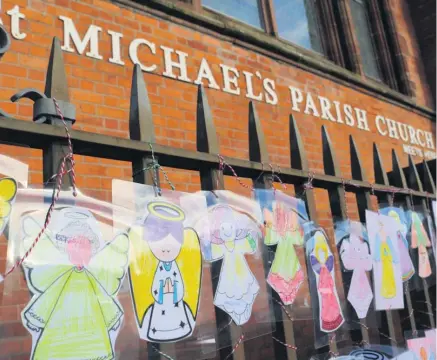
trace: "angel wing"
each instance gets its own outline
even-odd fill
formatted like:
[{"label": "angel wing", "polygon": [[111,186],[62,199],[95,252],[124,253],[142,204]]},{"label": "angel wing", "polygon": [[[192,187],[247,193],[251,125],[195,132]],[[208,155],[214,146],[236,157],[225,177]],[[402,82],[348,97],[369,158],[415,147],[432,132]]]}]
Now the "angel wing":
[{"label": "angel wing", "polygon": [[[72,268],[72,265],[67,257],[57,249],[51,239],[51,231],[47,229],[36,244],[23,263],[23,268],[25,272],[26,280],[30,290],[34,293],[42,293],[48,289],[54,282],[66,272]],[[30,249],[43,225],[32,215],[27,215],[21,219],[21,226],[23,237],[24,251]]]},{"label": "angel wing", "polygon": [[189,307],[192,313],[194,319],[196,319],[198,308],[200,295],[202,272],[202,259],[199,238],[196,232],[190,228],[186,228],[184,231],[184,242],[179,255],[176,260],[178,266],[183,280],[185,290],[184,299],[185,302]]},{"label": "angel wing", "polygon": [[154,299],[152,295],[152,286],[155,272],[159,262],[152,253],[146,241],[143,240],[143,229],[139,226],[133,226],[129,232],[130,249],[129,275],[131,294],[134,305],[134,309],[139,327],[142,327],[145,314],[148,308],[154,303]]},{"label": "angel wing", "polygon": [[126,273],[126,269],[128,264],[128,260],[129,240],[127,234],[122,233],[118,235],[92,258],[87,268],[102,286],[109,295],[115,295],[118,291],[121,285],[121,283]]},{"label": "angel wing", "polygon": [[2,234],[8,222],[10,214],[12,209],[12,205],[16,195],[17,189],[17,184],[15,180],[11,178],[2,178],[0,181],[0,235]]}]

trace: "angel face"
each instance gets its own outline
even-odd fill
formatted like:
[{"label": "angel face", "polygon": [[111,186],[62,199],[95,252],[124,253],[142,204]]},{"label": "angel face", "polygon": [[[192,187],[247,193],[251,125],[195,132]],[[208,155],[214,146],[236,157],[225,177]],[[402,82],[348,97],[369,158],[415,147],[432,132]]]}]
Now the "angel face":
[{"label": "angel face", "polygon": [[319,262],[319,263],[324,264],[326,261],[328,257],[329,253],[328,246],[326,242],[326,240],[322,233],[319,232],[315,234],[315,245],[314,252],[316,257]]},{"label": "angel face", "polygon": [[173,235],[169,234],[161,240],[157,241],[149,242],[149,246],[154,256],[161,261],[166,262],[170,262],[175,260],[179,254],[182,246],[182,243],[176,239]]},{"label": "angel face", "polygon": [[91,259],[92,255],[92,246],[91,242],[86,236],[79,236],[71,238],[67,241],[66,248],[70,261],[79,269],[81,269],[88,264]]},{"label": "angel face", "polygon": [[366,260],[370,258],[369,250],[368,246],[364,240],[357,235],[355,234],[351,234],[350,239],[350,243],[349,256],[352,261],[352,259],[361,260]]},{"label": "angel face", "polygon": [[150,213],[144,223],[144,238],[148,243],[151,250],[154,256],[161,261],[166,262],[170,262],[175,260],[179,254],[183,243],[184,229],[183,225],[184,213],[180,208],[173,204],[162,202],[154,202],[148,205]]},{"label": "angel face", "polygon": [[90,226],[85,221],[78,220],[71,222],[55,235],[56,243],[58,249],[67,253],[72,264],[81,269],[88,264],[92,257],[99,247],[99,238],[92,230]]}]

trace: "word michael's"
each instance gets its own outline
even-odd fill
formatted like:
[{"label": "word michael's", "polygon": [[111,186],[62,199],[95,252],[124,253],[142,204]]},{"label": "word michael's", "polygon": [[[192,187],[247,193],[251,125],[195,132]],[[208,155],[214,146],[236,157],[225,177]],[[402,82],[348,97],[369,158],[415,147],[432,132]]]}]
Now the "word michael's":
[{"label": "word michael's", "polygon": [[[189,77],[187,63],[188,53],[158,44],[143,38],[136,38],[127,45],[128,55],[132,63],[139,65],[143,71],[151,73],[161,72],[163,76],[189,83],[199,84],[234,95],[242,95],[242,89],[246,89],[244,96],[252,100],[265,102],[272,105],[277,105],[279,101],[275,81],[269,78],[264,78],[259,71],[254,72],[242,71],[234,67],[224,64],[219,64],[221,72],[220,77],[212,71],[211,67],[206,59],[202,58],[197,70],[193,76]],[[357,128],[366,131],[371,131],[366,111],[359,108],[320,96],[302,92],[299,88],[289,87],[292,108],[293,112],[299,112],[339,124]],[[405,152],[430,158],[436,157],[434,151],[422,153],[414,150],[416,145],[434,150],[434,136],[431,132],[418,129],[406,124],[377,115],[374,120],[374,125],[380,135],[403,141],[410,144],[404,147]],[[64,33],[62,49],[66,52],[77,53],[99,60],[104,60],[99,51],[99,44],[103,36],[103,28],[90,24],[84,36],[80,35],[72,19],[61,15],[58,19],[62,20]],[[124,67],[125,61],[122,56],[122,44],[123,34],[112,30],[106,30],[106,36],[111,45],[111,55],[108,62]],[[15,7],[5,13],[11,17],[11,34],[15,39],[22,40],[28,35],[20,31],[20,20],[25,19],[25,15],[21,13],[19,7]],[[163,68],[159,67],[160,61],[160,56],[163,57]],[[140,54],[148,53],[148,57],[144,56],[140,59]],[[223,86],[219,86],[219,77]]]}]

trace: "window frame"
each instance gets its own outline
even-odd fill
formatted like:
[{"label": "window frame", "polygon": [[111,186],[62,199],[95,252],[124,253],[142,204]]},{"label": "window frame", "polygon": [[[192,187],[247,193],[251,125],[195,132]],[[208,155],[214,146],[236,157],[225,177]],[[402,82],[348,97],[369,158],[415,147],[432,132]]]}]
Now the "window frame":
[{"label": "window frame", "polygon": [[[395,26],[395,21],[390,7],[389,0],[369,0],[369,19],[372,35],[372,39],[377,55],[378,65],[380,69],[382,80],[376,79],[365,75],[359,50],[359,44],[353,26],[353,20],[349,0],[316,0],[317,19],[321,30],[320,38],[323,53],[307,49],[279,36],[277,23],[275,16],[273,0],[258,0],[261,24],[265,26],[261,29],[231,16],[203,7],[202,0],[181,1],[177,0],[163,0],[162,2],[172,3],[181,8],[188,8],[202,16],[217,16],[233,22],[244,29],[244,27],[273,37],[278,41],[292,46],[318,61],[317,58],[323,58],[353,73],[357,74],[366,82],[392,89],[401,96],[414,97],[413,87],[408,77],[406,64],[401,49]],[[152,2],[158,2],[161,0],[155,0]]]}]

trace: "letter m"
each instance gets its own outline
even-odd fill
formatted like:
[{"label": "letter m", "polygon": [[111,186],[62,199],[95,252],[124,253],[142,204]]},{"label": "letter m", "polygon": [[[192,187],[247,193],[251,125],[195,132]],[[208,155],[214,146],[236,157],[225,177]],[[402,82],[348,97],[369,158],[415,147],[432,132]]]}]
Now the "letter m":
[{"label": "letter m", "polygon": [[99,33],[102,29],[99,27],[94,25],[90,25],[83,39],[81,39],[73,22],[72,19],[63,16],[59,16],[59,19],[63,21],[64,27],[64,43],[62,47],[63,51],[74,53],[74,50],[71,45],[71,40],[76,48],[78,53],[82,55],[89,44],[90,46],[90,51],[86,52],[86,56],[97,59],[101,60],[103,57],[99,53]]}]

